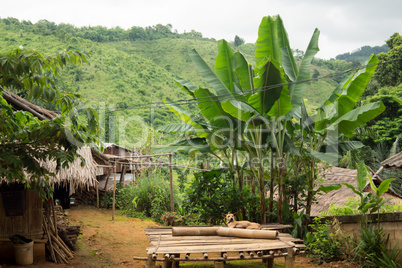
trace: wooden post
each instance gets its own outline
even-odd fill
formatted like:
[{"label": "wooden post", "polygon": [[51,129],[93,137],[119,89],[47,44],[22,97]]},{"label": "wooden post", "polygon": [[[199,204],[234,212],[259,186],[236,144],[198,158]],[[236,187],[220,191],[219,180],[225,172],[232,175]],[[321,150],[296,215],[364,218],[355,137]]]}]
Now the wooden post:
[{"label": "wooden post", "polygon": [[295,268],[295,253],[294,248],[288,248],[287,253],[288,253],[285,257],[285,268]]},{"label": "wooden post", "polygon": [[113,184],[114,182],[113,193],[113,204],[112,209],[113,207],[112,221],[114,221],[115,211],[115,200],[116,184],[116,172],[117,166],[116,168],[117,163],[115,159],[114,168],[114,179]]},{"label": "wooden post", "polygon": [[170,200],[171,208],[171,212],[174,212],[174,204],[173,187],[173,182],[172,165],[172,154],[169,154],[169,164],[170,180]]},{"label": "wooden post", "polygon": [[97,201],[97,207],[99,210],[99,183],[100,182],[96,181],[96,187]]},{"label": "wooden post", "polygon": [[153,259],[151,253],[150,255],[149,253],[148,258],[145,265],[146,268],[156,268],[156,263]]}]

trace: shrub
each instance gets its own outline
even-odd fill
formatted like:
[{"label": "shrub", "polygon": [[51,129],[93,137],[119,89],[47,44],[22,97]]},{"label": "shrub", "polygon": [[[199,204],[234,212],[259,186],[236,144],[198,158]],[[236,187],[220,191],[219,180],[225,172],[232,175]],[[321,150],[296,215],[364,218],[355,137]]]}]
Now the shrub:
[{"label": "shrub", "polygon": [[330,232],[331,223],[327,220],[325,223],[321,223],[322,218],[318,217],[313,219],[313,224],[308,225],[315,231],[312,233],[306,233],[307,243],[307,249],[310,256],[318,263],[329,262],[341,259],[344,256],[342,250],[343,243],[341,239],[337,235]]},{"label": "shrub", "polygon": [[[128,216],[143,217],[149,217],[157,222],[162,223],[161,217],[163,213],[170,210],[170,183],[162,176],[153,176],[148,178],[141,178],[138,182],[121,184],[117,184],[116,195],[116,207],[122,210],[122,212]],[[112,201],[112,193],[108,193],[102,197],[102,204],[107,207],[111,207]],[[175,204],[178,205],[180,201],[176,187],[174,187],[174,192]]]},{"label": "shrub", "polygon": [[400,251],[397,244],[389,254],[386,249],[389,239],[389,235],[385,234],[382,228],[378,228],[374,225],[371,227],[364,227],[362,226],[358,242],[355,242],[355,247],[353,251],[355,259],[364,267],[379,267],[390,268],[394,267],[396,268],[401,266],[402,261],[397,259],[400,253]]}]

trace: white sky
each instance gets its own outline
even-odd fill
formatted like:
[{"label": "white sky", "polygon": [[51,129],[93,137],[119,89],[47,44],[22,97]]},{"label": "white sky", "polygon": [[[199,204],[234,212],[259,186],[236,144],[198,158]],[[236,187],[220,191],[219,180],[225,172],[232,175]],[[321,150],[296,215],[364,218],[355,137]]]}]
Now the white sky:
[{"label": "white sky", "polygon": [[0,0],[0,18],[13,17],[22,20],[29,20],[33,23],[43,19],[57,23],[68,23],[78,27],[85,26],[105,26],[109,28],[119,26],[126,29],[136,26],[144,27],[159,24],[165,25],[170,23],[179,33],[194,30],[202,33],[204,37],[233,41],[236,34],[248,42],[256,42],[258,29],[262,17],[279,14],[283,20],[289,36],[291,48],[305,51],[314,29],[318,28],[321,32],[319,42],[320,51],[316,57],[327,59],[346,52],[351,52],[365,45],[375,46],[384,44],[387,39],[395,32],[402,33],[402,0],[385,0],[381,1],[367,0],[250,0],[245,1],[233,0],[192,0],[72,0],[67,1],[49,0],[22,0],[16,1]]}]

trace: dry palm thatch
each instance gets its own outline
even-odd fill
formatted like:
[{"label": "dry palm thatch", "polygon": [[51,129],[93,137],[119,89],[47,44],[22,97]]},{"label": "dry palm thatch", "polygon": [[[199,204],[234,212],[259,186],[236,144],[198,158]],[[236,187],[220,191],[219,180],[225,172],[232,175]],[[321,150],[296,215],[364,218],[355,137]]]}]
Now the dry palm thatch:
[{"label": "dry palm thatch", "polygon": [[92,154],[91,147],[85,146],[76,151],[85,159],[85,165],[81,167],[81,159],[77,158],[74,162],[69,165],[69,168],[62,168],[56,173],[56,161],[48,161],[43,164],[43,168],[44,167],[51,172],[55,173],[55,176],[50,179],[50,184],[57,184],[66,185],[68,181],[75,188],[96,187],[96,172],[97,164],[94,160]]},{"label": "dry palm thatch", "polygon": [[402,151],[398,153],[389,158],[382,162],[381,163],[381,164],[384,168],[389,169],[402,170]]}]

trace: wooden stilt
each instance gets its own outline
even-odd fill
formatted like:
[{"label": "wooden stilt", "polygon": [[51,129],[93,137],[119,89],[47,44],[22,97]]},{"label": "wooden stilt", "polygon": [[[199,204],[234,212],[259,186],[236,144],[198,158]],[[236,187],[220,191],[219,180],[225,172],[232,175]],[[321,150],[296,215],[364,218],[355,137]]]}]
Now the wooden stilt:
[{"label": "wooden stilt", "polygon": [[162,268],[172,268],[172,261],[165,259],[162,263]]},{"label": "wooden stilt", "polygon": [[287,251],[288,254],[285,257],[285,268],[295,268],[295,252],[294,248],[289,248]]},{"label": "wooden stilt", "polygon": [[156,268],[156,263],[153,259],[152,255],[150,253],[148,256],[147,262],[146,260],[145,268]]},{"label": "wooden stilt", "polygon": [[[177,260],[174,260],[172,263],[172,268],[179,268],[180,264],[181,263]],[[174,254],[174,258],[180,258],[180,254]]]},{"label": "wooden stilt", "polygon": [[265,259],[267,260],[266,264],[267,262],[267,268],[273,268],[274,266],[274,258]]}]

